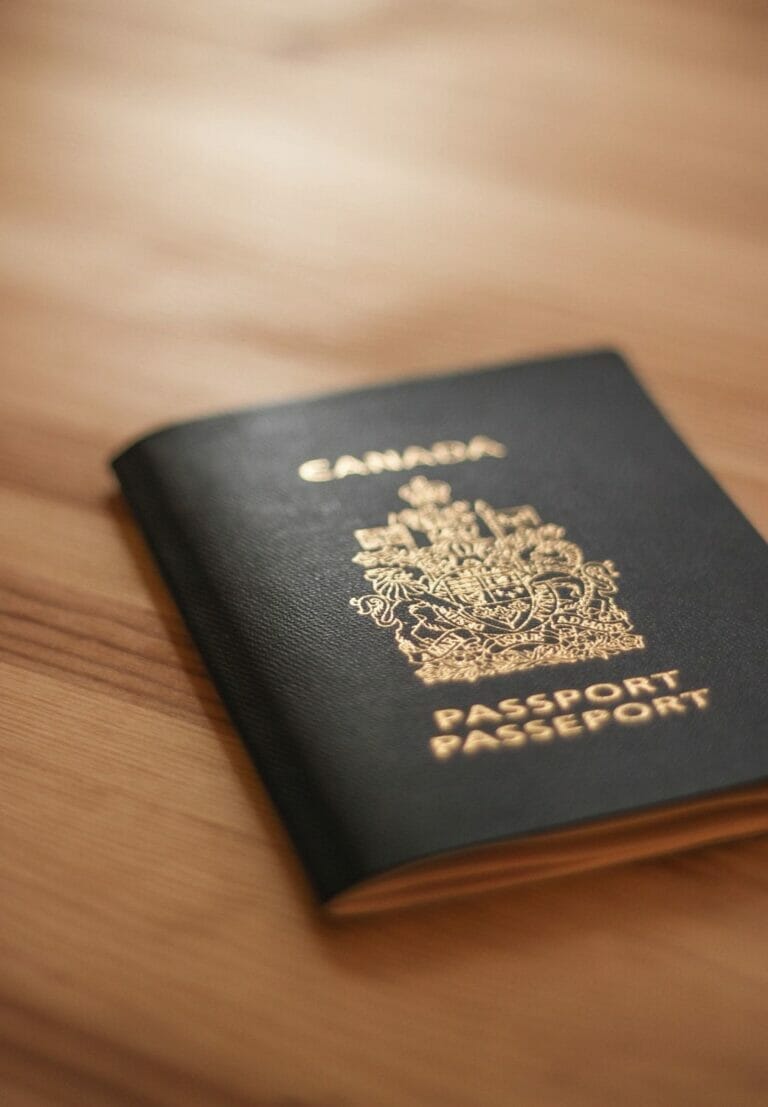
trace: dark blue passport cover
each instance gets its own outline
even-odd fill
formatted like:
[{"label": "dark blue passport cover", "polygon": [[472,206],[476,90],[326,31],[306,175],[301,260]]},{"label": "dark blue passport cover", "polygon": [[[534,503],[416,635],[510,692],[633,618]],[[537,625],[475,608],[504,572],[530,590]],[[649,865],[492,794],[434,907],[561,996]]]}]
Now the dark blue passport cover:
[{"label": "dark blue passport cover", "polygon": [[[166,428],[141,439],[113,461],[120,484],[322,901],[334,901],[409,864],[418,884],[419,863],[498,843],[545,843],[549,835],[734,792],[750,798],[768,774],[766,659],[768,655],[768,561],[765,543],[671,429],[618,354],[599,350],[232,413]],[[737,821],[691,841],[747,832]]]}]

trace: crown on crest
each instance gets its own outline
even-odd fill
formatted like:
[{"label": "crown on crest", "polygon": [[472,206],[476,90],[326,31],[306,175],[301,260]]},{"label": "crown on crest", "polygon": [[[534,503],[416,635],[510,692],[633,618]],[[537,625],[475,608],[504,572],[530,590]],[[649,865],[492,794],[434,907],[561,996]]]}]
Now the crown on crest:
[{"label": "crown on crest", "polygon": [[484,501],[452,501],[449,484],[417,475],[399,489],[399,495],[410,507],[389,514],[386,524],[355,531],[361,550],[354,556],[372,590],[349,601],[356,611],[394,634],[397,645],[424,684],[452,681],[469,681],[549,665],[609,657],[645,646],[644,638],[634,633],[628,614],[615,602],[617,572],[612,561],[585,561],[581,548],[565,538],[564,527],[543,523],[531,505],[495,509]]},{"label": "crown on crest", "polygon": [[450,485],[442,481],[432,481],[422,476],[417,476],[398,489],[399,496],[413,507],[417,508],[432,504],[445,504],[449,502],[451,493]]}]

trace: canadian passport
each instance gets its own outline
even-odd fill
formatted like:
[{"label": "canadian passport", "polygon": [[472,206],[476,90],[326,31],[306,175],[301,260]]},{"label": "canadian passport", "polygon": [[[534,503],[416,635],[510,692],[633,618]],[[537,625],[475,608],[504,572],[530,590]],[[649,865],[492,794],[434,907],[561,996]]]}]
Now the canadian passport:
[{"label": "canadian passport", "polygon": [[768,826],[768,561],[765,543],[675,434],[616,352],[597,350],[215,416],[158,430],[121,453],[112,463],[130,505],[322,902],[338,913],[361,912],[575,871],[762,831]]}]

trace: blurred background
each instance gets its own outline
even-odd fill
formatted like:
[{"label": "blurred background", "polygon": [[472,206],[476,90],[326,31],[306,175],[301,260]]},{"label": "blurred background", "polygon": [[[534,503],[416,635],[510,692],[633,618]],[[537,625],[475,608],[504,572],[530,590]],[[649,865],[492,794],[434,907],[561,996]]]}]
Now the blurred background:
[{"label": "blurred background", "polygon": [[[49,431],[92,439],[98,455],[154,420],[406,374],[603,342],[618,343],[632,356],[657,395],[747,508],[758,509],[751,455],[764,428],[754,405],[766,349],[766,8],[760,2],[703,0],[509,3],[504,0],[328,0],[312,3],[253,0],[137,0],[129,4],[81,0],[4,2],[1,15],[2,314],[6,425],[23,437]],[[739,419],[737,442],[728,434],[731,419]],[[57,470],[68,462],[63,442]]]},{"label": "blurred background", "polygon": [[768,158],[766,154],[768,8],[751,0],[295,0],[5,0],[0,9],[0,657],[6,858],[0,879],[0,1102],[14,1104],[425,1105],[764,1104],[765,888],[766,845],[755,842],[334,931],[313,922],[288,850],[148,557],[115,503],[106,457],[155,422],[421,373],[610,342],[630,356],[661,407],[759,528],[768,532]]}]

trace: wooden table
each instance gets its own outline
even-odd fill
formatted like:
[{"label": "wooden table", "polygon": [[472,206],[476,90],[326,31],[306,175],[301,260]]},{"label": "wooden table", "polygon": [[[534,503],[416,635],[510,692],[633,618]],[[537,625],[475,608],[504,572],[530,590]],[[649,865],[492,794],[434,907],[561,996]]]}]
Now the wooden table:
[{"label": "wooden table", "polygon": [[766,7],[745,0],[545,3],[331,0],[327,2],[7,0],[0,14],[0,346],[2,361],[0,484],[2,619],[0,677],[0,1102],[6,1107],[219,1107],[649,1107],[740,1107],[768,1102],[766,963],[768,842],[757,840],[458,903],[343,924],[321,921],[270,807],[104,466],[109,452],[154,422],[511,356],[611,342],[626,350],[666,412],[757,525],[768,531]]}]

